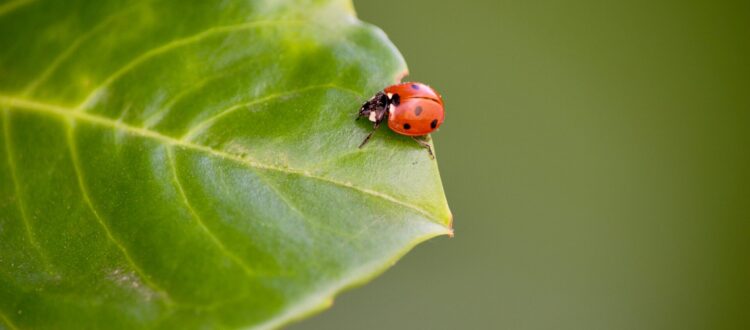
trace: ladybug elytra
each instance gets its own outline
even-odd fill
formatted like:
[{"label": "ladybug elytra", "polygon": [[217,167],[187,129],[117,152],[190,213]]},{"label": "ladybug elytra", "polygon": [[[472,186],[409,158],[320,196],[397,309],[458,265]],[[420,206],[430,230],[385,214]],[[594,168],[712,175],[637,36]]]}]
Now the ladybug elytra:
[{"label": "ladybug elytra", "polygon": [[415,137],[424,136],[438,129],[443,122],[445,116],[442,98],[435,90],[425,84],[414,82],[407,82],[387,87],[362,105],[360,109],[358,118],[365,117],[374,123],[373,130],[358,147],[363,147],[369,140],[382,122],[386,120],[390,129],[399,134],[410,136],[429,152],[431,158],[434,158],[430,145],[426,142]]}]

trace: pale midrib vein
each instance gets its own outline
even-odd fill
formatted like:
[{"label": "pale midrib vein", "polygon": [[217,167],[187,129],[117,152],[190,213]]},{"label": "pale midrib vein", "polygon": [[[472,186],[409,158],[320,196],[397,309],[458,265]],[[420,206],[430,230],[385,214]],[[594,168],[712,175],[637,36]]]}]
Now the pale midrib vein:
[{"label": "pale midrib vein", "polygon": [[258,275],[245,261],[235,254],[230,251],[206,225],[200,216],[195,210],[190,202],[179,178],[172,147],[167,147],[167,155],[171,172],[173,173],[173,180],[182,199],[188,210],[197,222],[199,226],[209,238],[220,250],[223,254],[232,260],[242,268],[246,275],[250,278],[254,278]]},{"label": "pale midrib vein", "polygon": [[332,233],[342,237],[342,238],[346,238],[350,236],[346,233],[338,231],[328,227],[323,226],[317,222],[313,221],[308,221],[308,219],[315,220],[310,216],[306,215],[299,210],[289,199],[285,197],[285,195],[262,174],[256,171],[255,173],[259,180],[261,180],[280,200],[286,204],[288,208],[298,215],[304,220],[318,229]]},{"label": "pale midrib vein", "polygon": [[[205,79],[195,83],[189,87],[181,90],[169,100],[160,108],[143,120],[142,123],[146,128],[150,128],[154,126],[160,122],[163,118],[167,116],[174,106],[176,104],[186,97],[189,96],[198,91],[206,85],[212,79]],[[227,74],[223,75],[216,75],[219,77],[223,77],[227,75]],[[211,77],[215,79],[218,77]]]},{"label": "pale midrib vein", "polygon": [[74,136],[74,123],[67,122],[66,138],[73,166],[82,196],[89,209],[104,231],[107,237],[121,252],[129,264],[138,275],[143,279],[144,283],[160,294],[168,305],[175,305],[175,303],[171,298],[165,289],[162,288],[150,280],[139,266],[137,266],[124,245],[117,240],[113,235],[109,227],[93,205],[83,178],[76,144]]},{"label": "pale midrib vein", "polygon": [[50,114],[82,121],[128,132],[134,135],[151,138],[173,146],[178,146],[188,149],[199,151],[219,158],[236,162],[250,167],[296,175],[328,183],[353,190],[363,194],[372,196],[412,210],[423,215],[435,223],[442,225],[438,217],[414,205],[402,201],[384,193],[364,188],[357,187],[349,183],[339,181],[325,177],[314,175],[308,171],[265,164],[204,146],[170,137],[150,130],[132,126],[103,117],[85,112],[75,112],[71,109],[63,107],[4,95],[0,95],[0,103],[4,103],[12,108]]},{"label": "pale midrib vein", "polygon": [[270,26],[284,24],[300,24],[302,21],[280,20],[268,20],[264,21],[256,21],[210,28],[196,34],[182,38],[173,40],[165,44],[147,51],[123,66],[108,77],[88,95],[80,105],[73,110],[76,111],[82,111],[96,98],[99,91],[103,88],[109,85],[114,81],[139,65],[158,55],[163,54],[173,49],[177,48],[201,41],[212,36],[224,34],[264,26]]},{"label": "pale midrib vein", "polygon": [[33,230],[29,219],[20,187],[14,156],[13,146],[11,141],[12,137],[10,131],[11,127],[10,122],[10,109],[3,109],[3,130],[6,154],[7,159],[12,182],[15,190],[16,199],[18,207],[26,232],[27,239],[32,246],[37,252],[41,258],[42,262],[49,273],[50,268],[54,268],[34,236]]},{"label": "pale midrib vein", "polygon": [[202,132],[209,127],[215,122],[224,117],[241,109],[271,101],[275,99],[285,97],[297,95],[308,91],[326,88],[339,90],[361,96],[360,94],[352,90],[338,86],[332,83],[325,83],[327,84],[314,85],[279,93],[275,93],[247,102],[233,105],[220,111],[216,114],[198,123],[181,137],[180,140],[185,141],[191,141],[198,134]]}]

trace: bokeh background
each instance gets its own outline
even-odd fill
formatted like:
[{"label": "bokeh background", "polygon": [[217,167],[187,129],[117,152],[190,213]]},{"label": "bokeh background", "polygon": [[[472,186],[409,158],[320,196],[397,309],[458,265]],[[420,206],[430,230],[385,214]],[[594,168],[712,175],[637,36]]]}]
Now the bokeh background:
[{"label": "bokeh background", "polygon": [[455,217],[455,238],[437,238],[421,245],[372,283],[340,295],[331,310],[290,327],[294,329],[750,329],[750,1],[505,1],[355,0],[359,17],[384,29],[406,58],[411,70],[410,79],[429,83],[444,94],[448,120],[433,137],[448,199]]}]

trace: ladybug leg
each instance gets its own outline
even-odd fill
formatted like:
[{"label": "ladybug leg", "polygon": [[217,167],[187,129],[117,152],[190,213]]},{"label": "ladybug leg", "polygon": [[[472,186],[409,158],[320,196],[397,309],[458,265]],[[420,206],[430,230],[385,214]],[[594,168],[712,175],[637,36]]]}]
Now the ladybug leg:
[{"label": "ladybug leg", "polygon": [[359,148],[362,148],[370,139],[377,130],[379,126],[380,122],[376,122],[373,127],[373,130],[367,135],[363,141],[359,146]]},{"label": "ladybug leg", "polygon": [[434,159],[435,158],[433,153],[431,145],[428,142],[418,138],[414,136],[412,136],[412,139],[417,142],[420,146],[424,148],[428,151],[430,159]]},{"label": "ladybug leg", "polygon": [[367,117],[369,121],[373,122],[373,130],[370,132],[359,146],[360,149],[366,144],[377,130],[380,124],[387,118],[388,98],[383,92],[378,92],[375,96],[361,106],[357,119],[363,117]]}]

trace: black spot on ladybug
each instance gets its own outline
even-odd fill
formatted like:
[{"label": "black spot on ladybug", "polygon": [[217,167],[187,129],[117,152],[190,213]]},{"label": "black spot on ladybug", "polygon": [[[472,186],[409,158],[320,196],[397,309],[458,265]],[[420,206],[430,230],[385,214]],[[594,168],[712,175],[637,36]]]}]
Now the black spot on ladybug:
[{"label": "black spot on ladybug", "polygon": [[408,123],[405,123],[403,126],[403,127],[405,130],[409,130],[411,127],[412,126]]},{"label": "black spot on ladybug", "polygon": [[422,113],[423,109],[421,106],[417,106],[414,111],[415,115],[418,116]]},{"label": "black spot on ladybug", "polygon": [[397,106],[400,104],[400,95],[398,94],[393,94],[391,98],[391,103]]},{"label": "black spot on ladybug", "polygon": [[430,125],[433,129],[437,127],[438,120],[436,119],[434,119],[431,123]]},{"label": "black spot on ladybug", "polygon": [[415,90],[419,90],[420,88],[418,85],[414,84],[413,85],[412,83],[411,88]]}]

